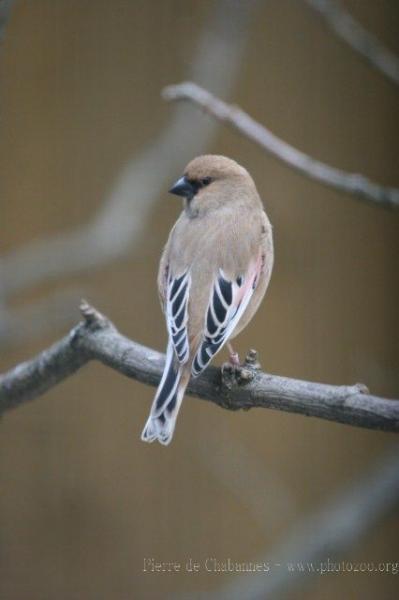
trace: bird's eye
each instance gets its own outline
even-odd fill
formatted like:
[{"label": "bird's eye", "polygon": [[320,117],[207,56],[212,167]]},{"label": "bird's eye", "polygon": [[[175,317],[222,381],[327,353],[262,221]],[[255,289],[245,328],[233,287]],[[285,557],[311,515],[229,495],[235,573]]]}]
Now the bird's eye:
[{"label": "bird's eye", "polygon": [[201,179],[201,184],[204,186],[206,186],[210,184],[212,180],[211,177],[206,177]]}]

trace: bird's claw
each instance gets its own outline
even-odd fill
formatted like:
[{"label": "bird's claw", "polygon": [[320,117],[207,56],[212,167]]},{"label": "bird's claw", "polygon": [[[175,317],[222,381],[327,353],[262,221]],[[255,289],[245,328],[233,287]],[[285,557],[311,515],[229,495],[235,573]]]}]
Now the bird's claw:
[{"label": "bird's claw", "polygon": [[237,352],[231,352],[229,357],[229,361],[232,366],[239,367],[240,365],[240,361],[239,356]]},{"label": "bird's claw", "polygon": [[[256,350],[250,349],[247,354],[244,363],[240,365],[239,361],[232,361],[232,354],[230,354],[230,361],[223,364],[221,368],[223,386],[230,389],[238,385],[244,385],[253,380],[256,375],[256,372],[260,370],[261,366],[258,360],[258,354]],[[237,358],[238,360],[238,354],[234,353]]]},{"label": "bird's claw", "polygon": [[249,382],[253,379],[255,375],[254,370],[246,365],[247,364],[241,365],[234,365],[229,362],[223,364],[221,369],[222,375],[222,382],[224,386],[230,389],[238,385],[244,385]]},{"label": "bird's claw", "polygon": [[229,362],[222,364],[221,371],[222,386],[219,403],[222,407],[231,410],[237,410],[243,407],[241,406],[237,406],[230,394],[231,390],[238,386],[244,385],[252,381],[255,376],[255,371],[244,365],[233,365]]}]

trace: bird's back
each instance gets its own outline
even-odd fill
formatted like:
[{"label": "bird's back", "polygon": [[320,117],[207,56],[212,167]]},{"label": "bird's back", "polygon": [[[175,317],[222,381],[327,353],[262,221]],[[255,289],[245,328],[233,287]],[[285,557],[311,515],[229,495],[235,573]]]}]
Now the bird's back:
[{"label": "bird's back", "polygon": [[[239,210],[231,210],[231,206],[227,205],[217,210],[217,215],[212,211],[200,217],[189,219],[184,211],[174,226],[165,249],[162,270],[168,264],[168,274],[177,277],[189,269],[191,276],[190,298],[188,308],[188,329],[191,345],[199,343],[213,283],[221,269],[229,279],[234,280],[246,273],[251,261],[260,252],[270,252],[271,229],[265,213],[259,206],[246,206]],[[163,279],[160,272],[159,282]],[[161,282],[161,297],[163,287]]]}]

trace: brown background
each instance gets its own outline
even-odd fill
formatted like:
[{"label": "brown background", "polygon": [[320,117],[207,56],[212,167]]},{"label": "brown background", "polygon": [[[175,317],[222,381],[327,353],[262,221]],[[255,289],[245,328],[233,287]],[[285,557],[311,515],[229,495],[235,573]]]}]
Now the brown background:
[{"label": "brown background", "polygon": [[[0,599],[9,600],[162,598],[169,593],[216,589],[233,577],[213,574],[143,575],[143,557],[182,561],[212,556],[245,562],[269,554],[303,516],[311,513],[370,467],[394,436],[271,411],[231,414],[199,400],[186,399],[171,447],[147,446],[138,440],[154,391],[98,365],[90,365],[38,400],[4,417],[0,432]],[[28,242],[85,222],[100,205],[125,162],[151,140],[168,121],[172,108],[160,99],[161,87],[185,78],[192,56],[192,41],[197,38],[213,3],[206,1],[137,2],[90,0],[16,1],[1,50],[1,253]],[[266,155],[248,141],[220,126],[209,151],[234,157],[251,171],[267,206],[275,230],[276,266],[268,295],[257,316],[238,341],[241,352],[252,346],[260,350],[263,366],[272,373],[339,384],[363,381],[378,395],[398,397],[398,215],[368,205],[307,180]],[[238,81],[228,100],[239,104],[289,143],[334,166],[361,172],[387,185],[398,185],[398,89],[325,28],[315,13],[299,0],[274,0],[262,3],[251,29]],[[110,317],[126,335],[160,350],[165,345],[165,330],[156,292],[156,273],[160,250],[181,206],[164,193],[143,226],[143,241],[122,260],[101,270],[66,280],[84,288],[91,301]],[[295,587],[291,597],[316,599],[342,597],[393,598],[398,583],[393,575],[319,577],[304,593]],[[399,14],[396,1],[347,0],[349,11],[391,48],[399,53]],[[351,560],[386,561],[398,560],[398,520],[395,514],[354,545],[345,557]],[[66,331],[60,329],[28,343],[0,349],[3,370],[35,353]],[[13,300],[23,304],[52,290],[58,284],[47,284]],[[192,108],[193,119],[207,119]],[[167,187],[180,173],[171,171]]]}]

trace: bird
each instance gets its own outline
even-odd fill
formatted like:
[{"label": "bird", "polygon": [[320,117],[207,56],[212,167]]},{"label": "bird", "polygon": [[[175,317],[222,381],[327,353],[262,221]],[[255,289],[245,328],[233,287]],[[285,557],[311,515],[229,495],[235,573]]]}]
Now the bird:
[{"label": "bird", "polygon": [[165,368],[140,439],[147,442],[157,441],[167,446],[173,438],[176,420],[190,377],[198,377],[222,348],[227,344],[232,364],[239,365],[239,359],[230,342],[248,324],[257,310],[269,284],[274,260],[272,228],[253,180],[248,171],[232,159],[224,156],[208,154],[196,157],[188,163],[182,175],[168,192],[183,198],[183,210],[172,228],[161,257],[158,275],[158,289],[168,334]]}]

